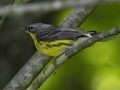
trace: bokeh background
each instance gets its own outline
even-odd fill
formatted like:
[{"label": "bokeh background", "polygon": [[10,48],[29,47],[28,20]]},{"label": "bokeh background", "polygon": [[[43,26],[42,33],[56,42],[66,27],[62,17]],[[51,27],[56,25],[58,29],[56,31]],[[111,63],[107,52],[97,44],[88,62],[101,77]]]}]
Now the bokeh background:
[{"label": "bokeh background", "polygon": [[[120,37],[118,34],[117,37],[111,40],[104,42],[98,42],[93,45],[92,46],[85,49],[66,62],[57,69],[56,74],[47,79],[43,85],[42,85],[40,90],[120,90]],[[22,14],[20,15],[11,15],[6,17],[0,29],[0,90],[2,90],[14,76],[36,51],[33,41],[30,36],[26,33],[18,29],[37,22],[51,24],[56,26],[59,25],[62,20],[68,15],[71,10],[72,9],[66,9],[64,10],[50,12],[42,14],[38,12]],[[99,5],[85,21],[80,27],[88,31],[93,30],[95,30],[99,32],[108,30],[115,27],[120,26],[120,3],[105,3],[107,4],[103,4]],[[0,0],[0,4],[2,7],[8,5],[9,5],[12,0]],[[43,0],[30,0],[30,1],[26,3],[32,3],[37,2]],[[50,0],[45,0],[48,1]]]}]

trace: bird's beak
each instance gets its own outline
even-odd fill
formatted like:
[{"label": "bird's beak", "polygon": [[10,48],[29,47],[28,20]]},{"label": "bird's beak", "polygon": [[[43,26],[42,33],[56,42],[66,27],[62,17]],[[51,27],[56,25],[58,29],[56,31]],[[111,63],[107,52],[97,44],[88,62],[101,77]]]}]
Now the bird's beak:
[{"label": "bird's beak", "polygon": [[24,28],[20,28],[20,30],[24,31],[28,31]]}]

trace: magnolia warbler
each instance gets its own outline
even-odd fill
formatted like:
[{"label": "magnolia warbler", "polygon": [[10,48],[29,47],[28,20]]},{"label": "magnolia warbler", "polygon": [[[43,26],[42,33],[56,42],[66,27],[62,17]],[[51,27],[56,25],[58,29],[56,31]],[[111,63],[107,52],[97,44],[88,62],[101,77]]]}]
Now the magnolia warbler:
[{"label": "magnolia warbler", "polygon": [[68,28],[56,27],[52,25],[40,23],[36,23],[31,25],[30,25],[24,28],[21,29],[24,31],[25,31],[30,34],[30,35],[33,39],[36,47],[38,51],[50,56],[57,56],[64,52],[65,51],[73,45],[74,41],[75,41],[79,38],[82,41],[88,39],[90,36],[91,38],[93,34],[95,34],[94,30],[93,33],[89,32],[86,34],[82,34],[72,28]]}]

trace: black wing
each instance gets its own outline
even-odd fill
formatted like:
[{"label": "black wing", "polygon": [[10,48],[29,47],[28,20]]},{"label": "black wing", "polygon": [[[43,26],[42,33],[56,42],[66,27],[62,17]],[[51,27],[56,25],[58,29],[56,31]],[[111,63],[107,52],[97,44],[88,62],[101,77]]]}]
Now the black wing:
[{"label": "black wing", "polygon": [[40,40],[47,41],[59,40],[64,39],[71,39],[76,38],[84,35],[81,34],[77,31],[73,29],[64,28],[60,28],[56,27],[57,28],[54,28],[48,31],[46,30],[44,34],[42,31],[43,34],[40,33],[42,32],[37,32],[36,35],[36,39],[42,41]]}]

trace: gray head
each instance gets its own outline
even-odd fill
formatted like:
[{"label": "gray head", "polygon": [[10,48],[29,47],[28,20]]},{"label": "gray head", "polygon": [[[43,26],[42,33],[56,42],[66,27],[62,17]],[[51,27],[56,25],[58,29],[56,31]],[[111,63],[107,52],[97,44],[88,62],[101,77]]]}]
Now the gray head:
[{"label": "gray head", "polygon": [[31,25],[30,25],[24,28],[21,28],[21,30],[26,31],[26,32],[35,34],[37,32],[41,32],[45,30],[49,29],[53,27],[52,25],[40,23],[36,23]]}]

